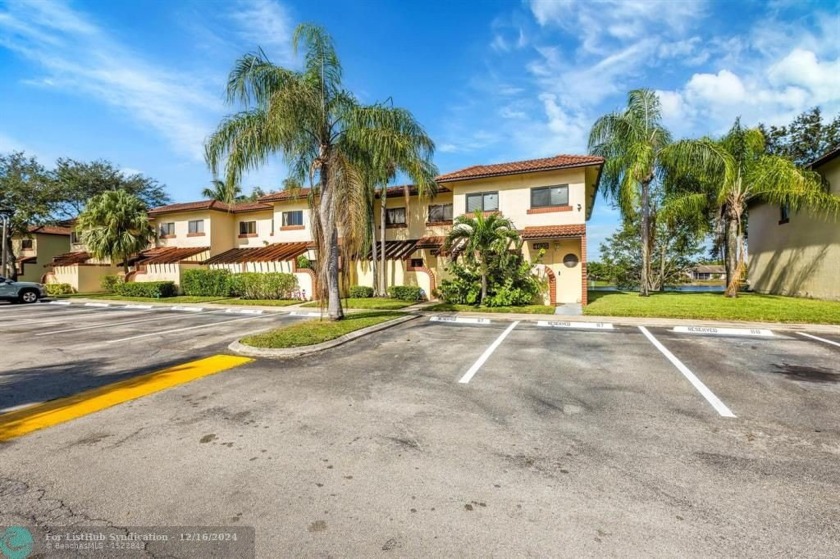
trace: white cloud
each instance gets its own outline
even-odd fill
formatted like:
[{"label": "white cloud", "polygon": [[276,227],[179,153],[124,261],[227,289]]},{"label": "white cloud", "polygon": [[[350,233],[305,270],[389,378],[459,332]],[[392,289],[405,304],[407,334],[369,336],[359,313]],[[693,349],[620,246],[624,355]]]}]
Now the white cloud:
[{"label": "white cloud", "polygon": [[295,24],[287,9],[281,4],[273,0],[241,0],[233,5],[228,15],[229,19],[236,25],[236,31],[240,38],[253,49],[260,47],[267,51],[275,63],[284,64],[291,64],[295,59],[292,47],[292,37]]}]

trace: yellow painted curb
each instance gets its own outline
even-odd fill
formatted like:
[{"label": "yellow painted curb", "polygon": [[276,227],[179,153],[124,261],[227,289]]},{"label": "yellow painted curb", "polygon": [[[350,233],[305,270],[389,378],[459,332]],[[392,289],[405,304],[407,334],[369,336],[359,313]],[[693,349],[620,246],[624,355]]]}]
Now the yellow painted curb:
[{"label": "yellow painted curb", "polygon": [[217,355],[190,362],[86,391],[70,396],[53,400],[8,413],[0,416],[0,442],[21,436],[48,427],[69,421],[113,406],[248,363],[254,359],[237,356],[225,355]]}]

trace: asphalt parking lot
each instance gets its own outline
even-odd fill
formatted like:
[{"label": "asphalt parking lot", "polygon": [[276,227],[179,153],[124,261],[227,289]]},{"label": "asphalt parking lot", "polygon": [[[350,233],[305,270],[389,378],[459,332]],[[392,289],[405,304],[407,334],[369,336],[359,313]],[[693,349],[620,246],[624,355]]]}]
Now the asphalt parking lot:
[{"label": "asphalt parking lot", "polygon": [[[840,555],[840,366],[840,334],[774,331],[772,335],[726,335],[615,325],[613,329],[583,329],[500,320],[487,324],[443,323],[421,318],[307,358],[257,361],[0,444],[0,525],[30,522],[42,525],[96,524],[113,526],[196,525],[255,526],[257,557],[455,556],[464,557],[659,556],[704,557],[835,557]],[[67,308],[57,312],[38,308],[36,318],[21,317],[0,359],[2,406],[35,397],[13,395],[23,388],[45,397],[63,392],[55,377],[97,382],[219,352],[239,333],[296,319],[279,314],[264,318],[170,311],[140,311],[145,323],[119,325],[132,310]],[[29,308],[15,307],[0,313],[26,314]]]}]

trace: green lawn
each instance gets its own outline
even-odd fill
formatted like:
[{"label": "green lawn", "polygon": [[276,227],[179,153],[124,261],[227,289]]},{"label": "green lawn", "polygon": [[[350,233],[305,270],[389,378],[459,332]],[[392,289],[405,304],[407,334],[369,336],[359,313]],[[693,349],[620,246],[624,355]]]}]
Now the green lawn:
[{"label": "green lawn", "polygon": [[271,331],[247,337],[241,340],[243,344],[259,348],[291,348],[312,345],[332,340],[354,331],[385,322],[405,315],[405,313],[379,311],[347,315],[343,320],[334,322],[327,320],[309,320]]},{"label": "green lawn", "polygon": [[[342,300],[342,304],[345,308],[356,309],[389,310],[400,309],[415,304],[415,302],[405,301],[397,299],[385,298],[348,298]],[[301,306],[306,307],[320,307],[320,302],[314,301]]]},{"label": "green lawn", "polygon": [[649,317],[797,323],[840,324],[840,302],[835,302],[742,292],[737,299],[729,299],[718,293],[655,293],[645,299],[634,292],[605,292],[589,291],[589,304],[584,310],[584,315],[601,316]]},{"label": "green lawn", "polygon": [[218,302],[227,305],[248,305],[271,306],[278,306],[280,307],[294,305],[299,303],[302,301],[295,299],[287,300],[283,299],[273,300],[258,300],[236,299],[225,299]]},{"label": "green lawn", "polygon": [[499,313],[514,313],[537,314],[554,314],[556,307],[545,305],[534,305],[501,307],[480,307],[471,305],[459,304],[440,303],[435,305],[429,306],[423,309],[425,311],[450,312],[476,312]]}]

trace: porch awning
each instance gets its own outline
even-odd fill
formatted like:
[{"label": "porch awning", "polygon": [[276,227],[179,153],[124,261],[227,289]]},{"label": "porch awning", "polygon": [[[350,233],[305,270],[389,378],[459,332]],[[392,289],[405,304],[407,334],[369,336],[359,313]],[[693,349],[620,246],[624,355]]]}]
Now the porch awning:
[{"label": "porch awning", "polygon": [[565,238],[576,238],[586,236],[586,228],[585,224],[576,224],[574,225],[560,225],[544,226],[526,227],[521,233],[521,238],[525,240]]},{"label": "porch awning", "polygon": [[160,264],[170,264],[177,263],[210,250],[209,247],[192,247],[188,248],[166,247],[161,247],[141,252],[135,263],[137,265]]},{"label": "porch awning", "polygon": [[92,257],[88,252],[82,251],[78,251],[76,252],[70,252],[61,254],[54,257],[50,263],[45,266],[68,266],[85,263]]},{"label": "porch awning", "polygon": [[293,260],[307,251],[309,247],[309,242],[296,242],[294,243],[278,243],[256,248],[244,248],[232,249],[217,255],[205,261],[204,264],[208,265],[217,264],[228,264],[252,262],[273,262]]},{"label": "porch awning", "polygon": [[[405,240],[403,241],[386,241],[384,250],[386,260],[399,260],[408,258],[417,248],[417,240]],[[376,242],[377,252],[377,257],[381,259],[382,255],[382,243]],[[373,260],[373,252],[371,249],[368,253],[365,259],[369,260]]]}]

